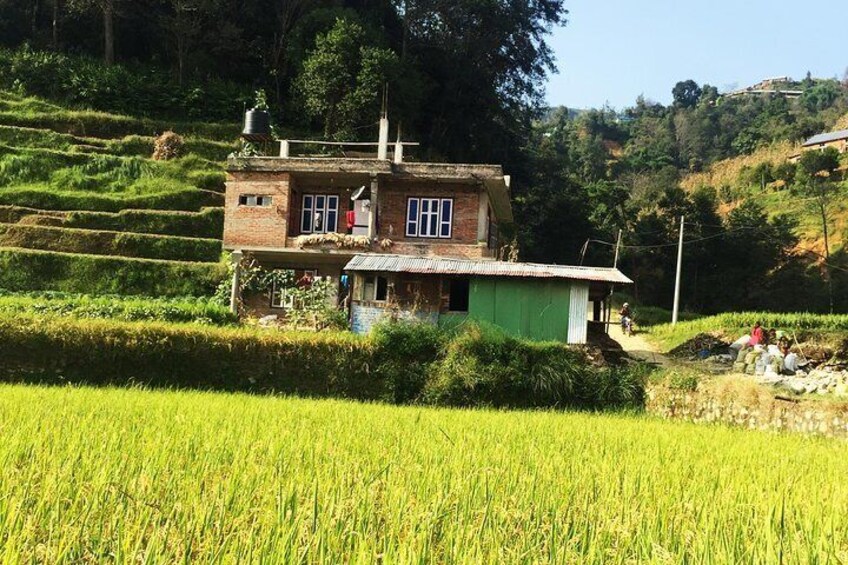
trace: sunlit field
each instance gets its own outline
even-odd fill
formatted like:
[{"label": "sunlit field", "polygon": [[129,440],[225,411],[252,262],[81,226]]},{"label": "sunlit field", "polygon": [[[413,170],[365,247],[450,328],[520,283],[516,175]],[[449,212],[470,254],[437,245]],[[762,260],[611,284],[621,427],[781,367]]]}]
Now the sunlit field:
[{"label": "sunlit field", "polygon": [[438,562],[491,563],[548,561],[577,563],[644,562],[843,562],[848,560],[848,445],[842,442],[663,422],[640,416],[446,410],[204,393],[72,388],[42,388],[0,385],[0,552],[1,562],[284,562]]}]

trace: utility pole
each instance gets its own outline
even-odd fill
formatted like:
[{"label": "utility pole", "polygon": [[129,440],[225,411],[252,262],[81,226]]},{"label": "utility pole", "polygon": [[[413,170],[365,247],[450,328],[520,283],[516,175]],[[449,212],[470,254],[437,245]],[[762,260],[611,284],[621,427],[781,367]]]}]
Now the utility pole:
[{"label": "utility pole", "polygon": [[622,237],[622,231],[623,230],[619,229],[615,248],[615,252],[613,268],[617,268],[620,253],[620,249]]},{"label": "utility pole", "polygon": [[674,296],[674,300],[672,318],[672,325],[676,324],[678,320],[680,293],[683,249],[684,227],[684,216],[681,216],[680,221],[680,227],[678,253],[676,272],[676,276]]}]

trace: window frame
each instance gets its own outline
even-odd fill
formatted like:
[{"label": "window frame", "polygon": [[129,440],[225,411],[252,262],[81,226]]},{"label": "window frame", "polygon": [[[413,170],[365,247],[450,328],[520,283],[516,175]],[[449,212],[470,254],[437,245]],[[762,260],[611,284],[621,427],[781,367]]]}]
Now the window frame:
[{"label": "window frame", "polygon": [[454,213],[454,198],[426,197],[408,197],[405,218],[405,237],[410,238],[441,239],[452,239],[452,228]]},{"label": "window frame", "polygon": [[264,194],[240,194],[238,198],[238,207],[250,207],[252,208],[257,207],[265,208],[263,207],[271,207],[273,204],[273,196]]},{"label": "window frame", "polygon": [[[287,292],[285,288],[277,289],[277,281],[272,282],[270,301],[270,309],[290,310],[295,308],[294,296]],[[318,276],[318,269],[305,269],[301,270],[292,270],[295,274],[295,283],[309,274],[314,281]]]},{"label": "window frame", "polygon": [[[315,193],[303,193],[301,200],[301,207],[300,230],[300,234],[319,234],[334,233],[338,232],[341,198],[338,194]],[[323,225],[320,229],[316,230],[314,224],[315,214],[319,212],[323,214]],[[319,201],[324,202],[319,207]],[[334,202],[334,206],[331,206],[331,202]],[[329,221],[332,216],[332,222]]]}]

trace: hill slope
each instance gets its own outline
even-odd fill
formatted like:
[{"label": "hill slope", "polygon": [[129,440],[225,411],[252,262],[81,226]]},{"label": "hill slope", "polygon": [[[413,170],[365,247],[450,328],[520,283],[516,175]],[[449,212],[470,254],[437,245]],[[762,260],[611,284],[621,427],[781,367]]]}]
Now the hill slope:
[{"label": "hill slope", "polygon": [[[35,98],[0,91],[0,253],[7,268],[0,278],[0,286],[9,290],[66,290],[90,293],[102,288],[130,294],[208,294],[225,269],[220,263],[224,177],[221,163],[234,148],[237,130],[233,125],[169,122],[84,110],[73,110]],[[155,136],[171,129],[185,136],[181,156],[166,162],[151,159]],[[118,272],[124,273],[120,280],[104,284]],[[148,277],[155,271],[160,280]]]}]

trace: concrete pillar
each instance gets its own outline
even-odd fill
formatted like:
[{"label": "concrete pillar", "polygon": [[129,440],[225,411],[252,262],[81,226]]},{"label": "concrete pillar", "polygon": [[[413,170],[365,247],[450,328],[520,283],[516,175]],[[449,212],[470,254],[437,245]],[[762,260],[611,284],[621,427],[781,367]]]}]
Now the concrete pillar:
[{"label": "concrete pillar", "polygon": [[478,242],[488,242],[489,218],[488,212],[489,208],[489,196],[487,191],[484,186],[480,193],[478,211],[478,219],[477,238]]},{"label": "concrete pillar", "polygon": [[389,131],[389,123],[388,118],[385,116],[381,118],[379,127],[378,154],[378,160],[386,160],[388,155]]},{"label": "concrete pillar", "polygon": [[241,270],[241,262],[244,254],[239,250],[236,250],[232,252],[230,259],[233,266],[233,275],[231,288],[230,305],[230,311],[238,317],[239,311],[239,306],[241,299],[241,290],[240,286]]},{"label": "concrete pillar", "polygon": [[377,175],[371,176],[370,202],[368,224],[368,237],[373,240],[377,238],[378,234],[378,227],[377,220],[379,204],[379,197],[378,188],[379,184]]}]

